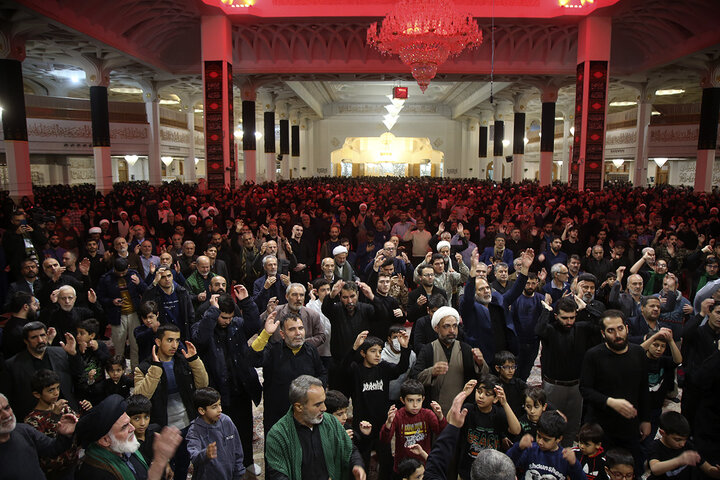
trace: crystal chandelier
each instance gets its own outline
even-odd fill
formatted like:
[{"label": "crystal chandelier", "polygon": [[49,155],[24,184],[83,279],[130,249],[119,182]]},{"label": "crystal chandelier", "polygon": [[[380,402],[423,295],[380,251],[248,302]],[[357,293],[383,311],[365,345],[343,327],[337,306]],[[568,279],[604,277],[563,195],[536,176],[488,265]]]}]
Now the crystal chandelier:
[{"label": "crystal chandelier", "polygon": [[462,14],[456,11],[450,0],[401,0],[385,18],[379,28],[377,22],[372,23],[368,29],[367,42],[384,54],[397,54],[403,62],[411,67],[412,74],[423,92],[437,73],[438,66],[446,62],[449,57],[457,55],[466,47],[475,48],[482,42],[482,36],[477,23],[470,14]]}]

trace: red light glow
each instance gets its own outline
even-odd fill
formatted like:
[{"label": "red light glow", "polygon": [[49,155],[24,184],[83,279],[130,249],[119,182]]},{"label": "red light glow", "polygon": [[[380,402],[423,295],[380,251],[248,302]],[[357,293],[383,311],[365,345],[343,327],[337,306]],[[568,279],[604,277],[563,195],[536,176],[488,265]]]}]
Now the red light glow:
[{"label": "red light glow", "polygon": [[586,6],[586,4],[593,4],[595,0],[558,0],[559,6],[567,8],[581,8]]}]

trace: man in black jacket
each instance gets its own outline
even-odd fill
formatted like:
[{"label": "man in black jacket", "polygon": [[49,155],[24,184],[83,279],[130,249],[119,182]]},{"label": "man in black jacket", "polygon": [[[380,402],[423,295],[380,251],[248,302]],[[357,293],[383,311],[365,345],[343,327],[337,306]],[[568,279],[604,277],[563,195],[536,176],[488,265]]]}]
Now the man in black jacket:
[{"label": "man in black jacket", "polygon": [[[253,425],[252,402],[259,406],[262,390],[257,373],[252,364],[253,358],[247,341],[259,332],[262,326],[256,304],[249,296],[247,289],[242,285],[236,285],[235,290],[242,316],[237,313],[238,307],[229,294],[212,294],[209,300],[209,305],[201,320],[192,326],[192,336],[207,371],[210,385],[221,393],[223,410],[237,426],[244,452],[252,452]],[[246,469],[258,470],[254,467],[252,455],[248,454],[243,456]]]},{"label": "man in black jacket", "polygon": [[33,295],[27,292],[21,291],[17,291],[10,297],[5,310],[12,315],[8,320],[2,330],[1,349],[3,359],[8,359],[26,349],[23,339],[22,330],[25,324],[35,321],[38,317],[39,303]]},{"label": "man in black jacket", "polygon": [[172,273],[169,268],[162,267],[157,270],[155,279],[151,287],[147,289],[143,295],[142,301],[152,300],[158,303],[160,324],[168,323],[172,323],[179,327],[182,339],[189,339],[189,328],[194,319],[194,310],[192,304],[191,296],[185,288],[174,282]]},{"label": "man in black jacket", "polygon": [[420,283],[417,288],[411,291],[408,297],[407,320],[412,323],[422,316],[426,314],[426,307],[427,301],[433,294],[442,294],[446,299],[446,305],[449,306],[448,293],[442,289],[434,285],[435,275],[433,267],[430,265],[421,268],[419,272],[420,276]]},{"label": "man in black jacket", "polygon": [[28,258],[32,258],[37,260],[41,259],[41,255],[42,249],[47,242],[47,238],[42,228],[43,224],[37,225],[34,227],[28,224],[25,213],[20,209],[12,214],[10,227],[4,233],[2,239],[2,246],[9,264],[12,277],[17,277],[20,272],[21,261]]},{"label": "man in black jacket", "polygon": [[26,349],[6,361],[6,368],[0,383],[0,390],[6,394],[20,418],[24,418],[34,407],[37,403],[37,399],[33,396],[31,382],[34,372],[40,369],[47,369],[56,372],[60,377],[60,389],[62,398],[66,399],[73,410],[79,411],[79,405],[75,395],[75,385],[77,381],[84,372],[84,367],[81,357],[77,354],[75,337],[69,333],[65,334],[65,341],[60,343],[61,347],[47,346],[52,342],[48,338],[46,327],[41,322],[35,321],[27,324],[22,328]]},{"label": "man in black jacket", "polygon": [[[264,413],[263,420],[264,430],[267,434],[275,423],[289,410],[290,404],[287,393],[293,380],[302,375],[310,375],[319,379],[327,386],[327,372],[321,360],[316,348],[305,341],[305,331],[303,322],[299,315],[291,312],[278,320],[276,311],[267,316],[263,330],[252,345],[255,359],[254,366],[263,368],[264,386]],[[279,327],[283,340],[279,343],[270,343],[269,339]]]}]

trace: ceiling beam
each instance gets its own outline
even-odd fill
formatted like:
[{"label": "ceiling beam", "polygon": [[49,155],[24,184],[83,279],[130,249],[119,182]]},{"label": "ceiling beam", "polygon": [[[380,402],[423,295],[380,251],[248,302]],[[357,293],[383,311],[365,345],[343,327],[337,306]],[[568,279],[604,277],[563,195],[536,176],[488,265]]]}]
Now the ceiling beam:
[{"label": "ceiling beam", "polygon": [[286,83],[291,90],[301,99],[322,119],[323,115],[322,111],[323,104],[310,90],[307,85],[307,82],[293,81],[287,81]]},{"label": "ceiling beam", "polygon": [[[479,88],[472,94],[466,97],[458,103],[452,106],[452,118],[456,119],[476,106],[490,98],[490,84],[488,83]],[[512,82],[493,82],[493,94],[496,94],[511,85],[512,85]]]}]

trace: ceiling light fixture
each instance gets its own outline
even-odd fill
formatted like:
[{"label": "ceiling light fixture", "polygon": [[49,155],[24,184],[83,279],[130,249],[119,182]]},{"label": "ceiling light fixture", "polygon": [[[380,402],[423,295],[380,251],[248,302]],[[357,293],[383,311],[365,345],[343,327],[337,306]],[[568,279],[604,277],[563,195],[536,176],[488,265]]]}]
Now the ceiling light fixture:
[{"label": "ceiling light fixture", "polygon": [[637,105],[637,101],[614,101],[609,104],[610,107],[615,107],[632,106]]},{"label": "ceiling light fixture", "polygon": [[529,141],[530,140],[526,137],[524,137],[523,140],[524,144],[527,144]]},{"label": "ceiling light fixture", "polygon": [[162,155],[161,160],[165,165],[166,167],[170,165],[173,161],[173,157],[169,156],[163,156]]},{"label": "ceiling light fixture", "polygon": [[109,90],[114,93],[131,94],[142,94],[142,89],[134,87],[113,87],[109,88]]},{"label": "ceiling light fixture", "polygon": [[613,159],[612,162],[616,168],[619,168],[624,164],[625,160],[623,159]]},{"label": "ceiling light fixture", "polygon": [[137,156],[139,155],[125,155],[124,158],[128,165],[129,166],[133,166],[137,161],[139,157]]},{"label": "ceiling light fixture", "polygon": [[389,105],[386,105],[385,108],[389,114],[395,115],[399,115],[399,114],[403,107],[401,106],[397,106],[393,104]]},{"label": "ceiling light fixture", "polygon": [[380,27],[376,21],[370,25],[367,34],[367,43],[387,55],[391,54],[399,56],[402,62],[411,67],[411,71],[422,92],[426,90],[431,80],[435,77],[438,67],[447,61],[449,57],[457,55],[466,48],[476,48],[482,41],[482,35],[477,23],[470,14],[462,14],[456,11],[450,0],[400,0],[393,9],[382,21]]},{"label": "ceiling light fixture", "polygon": [[196,157],[194,159],[195,165],[197,165],[199,163],[200,159]]},{"label": "ceiling light fixture", "polygon": [[657,167],[662,168],[668,160],[668,158],[660,157],[653,159],[657,166]]},{"label": "ceiling light fixture", "polygon": [[656,96],[676,95],[685,93],[685,89],[657,89],[655,93]]},{"label": "ceiling light fixture", "polygon": [[510,141],[506,139],[503,139],[502,142],[503,146],[506,147],[510,145]]}]

